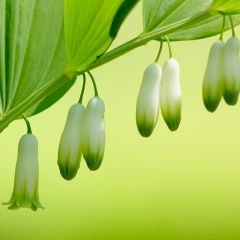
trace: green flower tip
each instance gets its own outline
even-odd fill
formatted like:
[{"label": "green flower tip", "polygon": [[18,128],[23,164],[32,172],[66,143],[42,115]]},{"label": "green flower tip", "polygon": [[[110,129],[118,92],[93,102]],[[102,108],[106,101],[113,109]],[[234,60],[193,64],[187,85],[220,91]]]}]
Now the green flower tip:
[{"label": "green flower tip", "polygon": [[58,163],[59,169],[61,175],[65,180],[69,181],[73,179],[74,179],[77,174],[78,170],[80,166],[79,164],[76,166],[71,165],[71,167],[69,164],[63,165],[60,164],[62,163]]},{"label": "green flower tip", "polygon": [[39,208],[43,208],[39,200],[38,187],[38,178],[39,174],[38,159],[38,145],[37,138],[32,134],[25,134],[21,139],[19,143],[18,150],[18,154],[15,172],[15,176],[14,187],[13,191],[12,196],[9,202],[3,203],[5,205],[10,205],[8,209],[29,208],[35,211]]},{"label": "green flower tip", "polygon": [[99,97],[95,97],[90,100],[88,104],[84,115],[83,142],[83,155],[89,169],[93,171],[97,170],[101,166],[104,154],[105,146],[105,127],[104,118],[105,106],[103,101]]},{"label": "green flower tip", "polygon": [[84,155],[85,160],[88,167],[91,171],[95,171],[99,169],[102,163],[104,154],[103,152],[96,153],[92,150],[88,149],[87,154]]},{"label": "green flower tip", "polygon": [[160,92],[159,92],[162,73],[161,67],[157,63],[151,64],[146,68],[141,85],[137,101],[136,110],[136,122],[139,133],[144,137],[149,137],[152,133],[157,123],[159,113],[160,97]]},{"label": "green flower tip", "polygon": [[[233,90],[229,90],[229,91],[225,89],[223,92],[223,96],[225,101],[228,105],[233,106],[237,104],[239,95],[237,91],[235,90],[237,89]],[[235,95],[234,93],[235,91]]]},{"label": "green flower tip", "polygon": [[79,169],[82,155],[83,128],[82,128],[85,109],[82,104],[74,104],[70,109],[68,115],[66,123],[61,138],[59,146],[58,155],[58,164],[61,175],[65,180],[72,180],[76,176]]},{"label": "green flower tip", "polygon": [[5,203],[1,203],[4,205],[10,205],[7,209],[14,210],[21,208],[29,208],[35,211],[39,208],[44,209],[44,208],[41,204],[38,196],[31,197],[25,192],[20,193],[17,195],[13,195],[9,201]]},{"label": "green flower tip", "polygon": [[170,131],[176,131],[178,129],[181,122],[181,109],[179,109],[176,114],[164,114],[164,119]]}]

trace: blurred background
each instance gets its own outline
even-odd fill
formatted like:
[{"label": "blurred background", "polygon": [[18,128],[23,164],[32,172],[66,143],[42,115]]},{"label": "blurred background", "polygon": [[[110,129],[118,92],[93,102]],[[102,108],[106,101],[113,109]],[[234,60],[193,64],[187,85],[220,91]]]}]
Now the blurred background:
[{"label": "blurred background", "polygon": [[[78,100],[82,83],[80,78],[73,87],[58,103],[48,110],[30,119],[33,130],[39,141],[40,179],[40,199],[45,208],[35,213],[27,209],[8,211],[5,205],[0,207],[0,240],[7,240],[77,239],[92,240],[196,240],[240,240],[240,150],[240,106],[229,107],[222,101],[216,113],[208,113],[203,106],[201,95],[201,86],[210,46],[218,37],[189,42],[172,43],[174,57],[178,60],[181,66],[181,83],[183,94],[183,109],[181,126],[176,133],[169,132],[161,116],[152,138],[144,139],[138,133],[135,121],[135,105],[144,70],[155,59],[159,46],[158,42],[152,42],[125,55],[93,71],[98,85],[100,96],[104,99],[106,106],[105,116],[107,133],[106,151],[104,161],[100,171],[90,172],[83,160],[77,176],[73,181],[67,182],[61,178],[57,164],[57,153],[59,141],[70,106]],[[0,136],[0,202],[9,200],[12,192],[18,141],[25,132],[25,125],[23,121],[15,121]],[[112,48],[134,37],[142,31],[141,5],[138,5],[125,22]],[[93,94],[92,86],[89,80],[84,100],[85,104]],[[162,65],[168,57],[168,51],[165,47],[160,61]]]}]

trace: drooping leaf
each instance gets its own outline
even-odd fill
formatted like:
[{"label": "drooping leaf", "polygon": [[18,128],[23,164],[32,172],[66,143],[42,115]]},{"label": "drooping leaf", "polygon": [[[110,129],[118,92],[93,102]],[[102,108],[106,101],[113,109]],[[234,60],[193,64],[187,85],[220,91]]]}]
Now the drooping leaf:
[{"label": "drooping leaf", "polygon": [[[64,38],[63,21],[63,0],[0,0],[0,27],[1,31],[0,36],[0,90],[2,111],[6,114],[17,106],[24,100],[43,86],[51,81],[55,77],[62,72],[66,65],[67,57]],[[50,98],[46,96],[49,102],[45,103],[44,98],[25,113],[30,116],[44,110],[50,106],[62,96],[70,87],[74,83],[72,81],[56,91]]]},{"label": "drooping leaf", "polygon": [[[223,18],[220,14],[214,13],[210,10],[212,5],[212,0],[171,0],[167,1],[159,0],[143,0],[144,31],[146,33],[150,32],[154,30],[163,28],[167,26],[181,22],[196,17],[202,13],[206,13],[202,19],[198,19],[198,21],[190,26],[185,26],[181,28],[176,32],[173,33],[168,36],[172,41],[179,40],[188,40],[199,39],[209,37],[217,34],[221,32],[222,26]],[[238,25],[240,22],[240,16],[235,16],[234,21],[235,25]],[[231,23],[227,22],[225,28],[226,29],[230,29],[230,24]]]},{"label": "drooping leaf", "polygon": [[138,1],[139,0],[96,0],[92,1],[86,0],[65,0],[65,34],[68,53],[69,67],[76,71],[83,71],[94,61],[106,51],[114,39],[121,24],[129,12]]}]

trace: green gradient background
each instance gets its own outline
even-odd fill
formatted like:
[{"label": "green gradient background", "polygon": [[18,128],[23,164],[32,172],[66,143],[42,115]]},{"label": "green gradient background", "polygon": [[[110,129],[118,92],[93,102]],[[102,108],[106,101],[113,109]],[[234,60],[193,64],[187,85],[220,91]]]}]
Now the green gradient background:
[{"label": "green gradient background", "polygon": [[[78,99],[81,82],[77,82],[70,92],[51,109],[31,119],[33,129],[39,140],[40,168],[40,199],[46,209],[35,212],[28,210],[8,211],[5,206],[0,207],[0,240],[48,240],[52,239],[65,240],[79,239],[92,240],[240,240],[240,154],[239,150],[240,126],[239,104],[235,107],[228,107],[222,102],[216,114],[210,114],[204,109],[201,98],[201,84],[209,49],[215,38],[193,42],[173,43],[174,56],[181,64],[181,82],[183,94],[183,116],[180,129],[175,133],[169,132],[161,116],[152,138],[146,139],[140,138],[135,123],[135,104],[143,72],[146,66],[153,61],[158,49],[158,43],[151,43],[93,71],[98,83],[99,91],[106,104],[106,113],[107,141],[105,158],[101,169],[97,172],[89,172],[83,161],[78,176],[73,181],[67,182],[62,179],[58,171],[56,154],[60,137],[69,107]],[[5,201],[9,199],[12,192],[15,163],[19,138],[25,131],[25,126],[22,120],[14,123],[0,135],[0,149],[1,153],[0,170],[0,200]],[[141,10],[139,5],[125,23],[115,44],[116,46],[134,36],[141,31]],[[161,64],[168,58],[166,48],[161,58]],[[92,95],[92,86],[88,84],[88,95],[85,100]]]}]

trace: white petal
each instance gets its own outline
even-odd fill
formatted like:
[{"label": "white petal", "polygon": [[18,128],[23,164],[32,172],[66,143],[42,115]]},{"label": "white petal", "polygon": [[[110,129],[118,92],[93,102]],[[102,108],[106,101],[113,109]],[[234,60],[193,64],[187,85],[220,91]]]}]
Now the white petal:
[{"label": "white petal", "polygon": [[139,131],[142,136],[147,137],[151,135],[156,125],[158,119],[159,111],[159,103],[160,97],[159,92],[161,76],[162,76],[162,72],[161,67],[157,64],[150,64],[145,70],[141,86],[138,97],[136,109],[136,120],[137,126]]},{"label": "white petal", "polygon": [[181,97],[180,76],[180,69],[179,65],[177,61],[173,59],[170,59],[164,64],[163,69],[163,75],[161,83],[160,94],[160,100],[162,115],[170,130],[175,131],[178,127],[180,123],[181,117]]},{"label": "white petal", "polygon": [[74,104],[69,111],[67,119],[62,136],[61,137],[58,154],[58,164],[62,175],[65,179],[70,180],[74,178],[79,168],[82,152],[83,130],[82,128],[85,109],[83,105],[79,104]]},{"label": "white petal", "polygon": [[204,77],[202,90],[203,92],[203,97],[204,103],[207,109],[212,112],[215,111],[219,104],[221,100],[222,96],[222,90],[224,77],[223,72],[223,63],[224,45],[223,41],[219,40],[212,45],[209,55],[208,62],[206,70]]},{"label": "white petal", "polygon": [[235,37],[231,37],[227,42],[225,45],[224,54],[224,63],[223,61],[224,66],[223,71],[224,69],[224,74],[223,95],[226,102],[230,105],[235,105],[237,102],[240,90],[240,85],[239,64],[239,60],[238,62],[239,56],[240,44],[238,39]]}]

